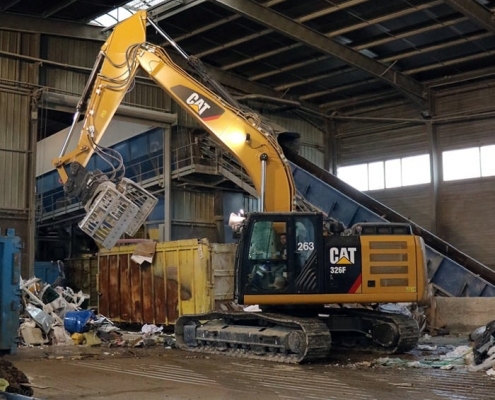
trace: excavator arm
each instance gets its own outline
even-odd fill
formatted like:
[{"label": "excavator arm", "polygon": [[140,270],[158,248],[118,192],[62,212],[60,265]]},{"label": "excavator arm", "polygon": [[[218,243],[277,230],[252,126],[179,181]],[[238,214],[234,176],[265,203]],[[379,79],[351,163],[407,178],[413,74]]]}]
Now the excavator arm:
[{"label": "excavator arm", "polygon": [[[100,140],[104,134],[116,111],[133,82],[139,66],[133,54],[129,54],[145,41],[146,19],[133,17],[121,24],[117,25],[107,40],[101,48],[90,77],[78,105],[73,125],[59,157],[52,161],[65,185],[69,178],[65,167],[74,162],[86,166]],[[84,122],[77,147],[65,155],[65,151],[75,124],[81,113],[85,113]]]},{"label": "excavator arm", "polygon": [[[102,47],[77,107],[73,122],[59,156],[52,161],[59,174],[67,195],[80,200],[86,211],[86,215],[79,224],[80,228],[102,246],[108,248],[112,248],[124,233],[133,236],[153,209],[157,201],[156,197],[129,179],[122,176],[123,165],[121,155],[115,152],[103,155],[104,151],[98,145],[122,100],[133,83],[139,66],[134,53],[145,40],[146,19],[139,17],[129,19],[123,24],[117,26]],[[85,168],[94,152],[100,153],[115,169],[110,177],[98,170],[90,172]],[[83,113],[84,119],[77,147],[69,152],[66,151],[77,122]],[[112,160],[120,161],[120,166],[114,167]]]},{"label": "excavator arm", "polygon": [[[148,73],[153,80],[183,108],[192,115],[201,126],[220,141],[227,150],[234,154],[250,176],[256,189],[260,195],[261,211],[285,212],[294,209],[295,187],[290,168],[274,135],[265,129],[259,118],[254,113],[246,112],[226,101],[175,64],[163,48],[146,43],[147,14],[142,10],[116,26],[101,50],[74,116],[74,121],[60,155],[53,163],[60,176],[67,194],[81,199],[87,212],[86,216],[79,225],[81,229],[106,247],[112,247],[124,232],[132,236],[147,217],[156,203],[156,198],[127,178],[109,180],[101,171],[89,171],[85,168],[92,154],[99,151],[98,144],[125,95],[132,85],[139,66]],[[77,120],[84,112],[84,121],[77,148],[71,151],[64,153]]]}]

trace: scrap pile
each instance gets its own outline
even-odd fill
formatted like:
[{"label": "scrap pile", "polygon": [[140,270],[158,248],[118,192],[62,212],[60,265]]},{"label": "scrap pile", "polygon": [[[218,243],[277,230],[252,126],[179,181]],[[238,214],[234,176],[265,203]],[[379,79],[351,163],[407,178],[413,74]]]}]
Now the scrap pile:
[{"label": "scrap pile", "polygon": [[38,277],[20,282],[22,308],[20,330],[20,335],[24,345],[34,345],[53,344],[58,345],[75,344],[71,335],[87,330],[86,323],[95,316],[91,310],[82,310],[81,305],[90,297],[80,291],[76,293],[69,287],[64,288],[60,286],[54,287],[47,283],[42,282]]},{"label": "scrap pile", "polygon": [[471,338],[473,341],[473,348],[474,362],[475,366],[470,369],[476,371],[485,370],[488,375],[495,376],[495,321],[492,321],[487,324],[477,329],[471,334]]},{"label": "scrap pile", "polygon": [[76,345],[116,347],[147,347],[159,344],[170,346],[174,339],[162,334],[162,328],[145,324],[139,333],[134,334],[124,333],[110,320],[104,316],[95,314],[92,310],[82,309],[83,303],[90,297],[80,291],[75,293],[71,288],[51,285],[43,282],[38,278],[21,281],[22,307],[20,330],[21,343],[27,346],[44,345]]}]

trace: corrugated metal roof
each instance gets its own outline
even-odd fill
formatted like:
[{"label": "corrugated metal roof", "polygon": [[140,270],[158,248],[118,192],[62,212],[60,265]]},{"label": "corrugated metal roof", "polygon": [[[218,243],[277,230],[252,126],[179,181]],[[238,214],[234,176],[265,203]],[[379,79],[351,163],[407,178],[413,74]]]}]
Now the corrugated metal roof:
[{"label": "corrugated metal roof", "polygon": [[[476,79],[476,72],[495,62],[495,25],[491,17],[495,7],[495,0],[397,0],[393,1],[371,0],[208,0],[166,0],[149,2],[152,18],[190,55],[198,56],[206,65],[223,75],[231,90],[237,94],[245,93],[248,82],[251,91],[258,89],[262,94],[294,100],[323,113],[345,110],[348,105],[356,106],[356,97],[367,98],[371,95],[392,90],[419,103],[424,100],[422,91],[448,77],[462,80],[465,73],[469,73],[469,80]],[[129,1],[87,0],[75,0],[63,2],[40,2],[36,0],[13,1],[0,7],[0,13],[15,14],[54,20],[87,23],[100,15],[116,9]],[[161,41],[150,28],[148,35],[151,41]],[[131,5],[136,8],[145,7],[146,0]],[[232,75],[239,79],[236,84],[226,78]]]}]

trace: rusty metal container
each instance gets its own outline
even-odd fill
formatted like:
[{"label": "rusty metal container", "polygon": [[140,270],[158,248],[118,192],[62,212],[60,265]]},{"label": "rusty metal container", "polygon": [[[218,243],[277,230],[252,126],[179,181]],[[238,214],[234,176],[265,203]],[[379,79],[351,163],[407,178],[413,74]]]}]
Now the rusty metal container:
[{"label": "rusty metal container", "polygon": [[152,323],[158,325],[173,325],[179,315],[211,311],[223,303],[233,300],[235,244],[210,244],[207,240],[188,239],[177,241],[157,243],[152,262],[136,263],[131,258],[136,250],[137,245],[121,245],[108,250],[101,250],[98,256],[98,271],[99,312],[115,322],[126,323]]},{"label": "rusty metal container", "polygon": [[89,295],[88,307],[98,307],[98,301],[97,279],[98,267],[98,259],[94,256],[88,256],[86,257],[74,258],[65,261],[65,273],[67,280],[66,285],[73,289],[76,292],[80,290],[85,294]]}]

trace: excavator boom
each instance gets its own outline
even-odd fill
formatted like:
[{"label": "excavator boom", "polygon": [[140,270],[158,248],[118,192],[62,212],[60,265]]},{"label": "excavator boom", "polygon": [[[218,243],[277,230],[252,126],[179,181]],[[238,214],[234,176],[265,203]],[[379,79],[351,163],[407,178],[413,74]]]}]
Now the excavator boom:
[{"label": "excavator boom", "polygon": [[[147,71],[154,81],[163,89],[182,107],[195,117],[196,121],[222,143],[226,149],[233,153],[250,176],[257,191],[263,198],[265,207],[262,211],[267,210],[278,212],[292,211],[295,194],[295,187],[290,167],[274,136],[270,133],[264,132],[258,128],[260,121],[253,115],[248,115],[224,102],[221,98],[193,78],[173,62],[163,49],[150,45],[144,45],[137,58],[142,68]],[[262,184],[265,179],[270,179],[270,185]],[[266,172],[263,171],[266,162]]]}]

